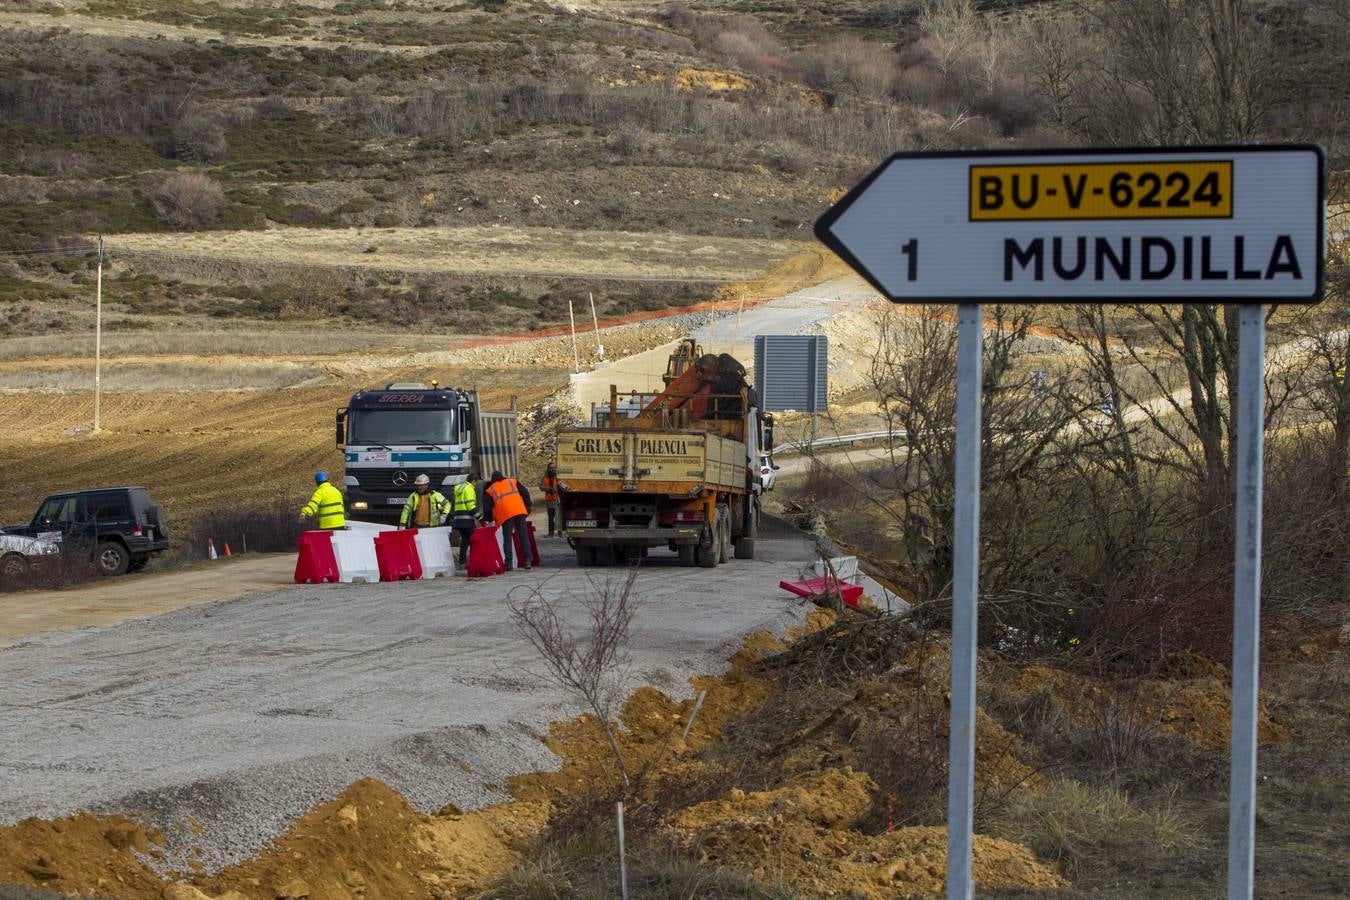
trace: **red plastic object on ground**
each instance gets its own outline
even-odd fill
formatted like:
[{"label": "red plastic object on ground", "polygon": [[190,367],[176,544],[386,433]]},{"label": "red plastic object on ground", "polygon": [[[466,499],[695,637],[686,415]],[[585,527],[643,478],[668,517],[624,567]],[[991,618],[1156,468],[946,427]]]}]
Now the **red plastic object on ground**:
[{"label": "red plastic object on ground", "polygon": [[374,538],[375,550],[381,581],[417,580],[422,578],[422,568],[415,541],[416,529],[386,531],[376,534]]},{"label": "red plastic object on ground", "polygon": [[466,573],[468,577],[483,577],[500,574],[506,570],[501,551],[498,547],[496,535],[499,526],[493,525],[485,525],[475,529],[471,535]]},{"label": "red plastic object on ground", "polygon": [[[527,528],[530,551],[531,566],[540,566],[540,555],[537,542],[535,523],[527,521]],[[514,558],[518,566],[525,557],[522,549],[519,531],[513,531]]]},{"label": "red plastic object on ground", "polygon": [[303,532],[298,541],[299,552],[293,581],[298,584],[309,583],[339,582],[340,576],[332,544],[332,532],[319,530]]},{"label": "red plastic object on ground", "polygon": [[839,583],[835,579],[827,577],[820,577],[812,579],[794,582],[780,581],[780,587],[800,597],[813,598],[837,590],[843,602],[855,608],[859,607],[858,599],[864,591],[863,586],[844,583]]}]

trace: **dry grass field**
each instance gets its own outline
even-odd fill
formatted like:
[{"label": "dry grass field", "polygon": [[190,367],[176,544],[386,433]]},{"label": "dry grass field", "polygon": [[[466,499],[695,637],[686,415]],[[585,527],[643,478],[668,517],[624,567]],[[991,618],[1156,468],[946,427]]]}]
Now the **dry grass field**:
[{"label": "dry grass field", "polygon": [[797,242],[711,237],[678,233],[645,233],[504,226],[479,227],[334,229],[292,228],[191,234],[122,234],[110,241],[112,251],[141,269],[161,275],[201,281],[240,282],[240,275],[252,271],[256,276],[276,266],[304,266],[409,273],[438,273],[629,280],[722,282],[749,279],[806,245]]}]

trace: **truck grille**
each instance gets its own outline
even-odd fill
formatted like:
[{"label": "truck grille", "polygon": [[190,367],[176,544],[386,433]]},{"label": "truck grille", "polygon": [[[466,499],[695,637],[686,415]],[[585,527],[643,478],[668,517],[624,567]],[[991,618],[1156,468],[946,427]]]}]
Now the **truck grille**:
[{"label": "truck grille", "polygon": [[[405,469],[393,468],[359,469],[347,472],[358,480],[360,490],[374,493],[407,494],[414,490],[414,478],[424,470],[409,468]],[[426,473],[432,478],[433,487],[439,488],[441,479],[446,473],[444,469],[439,472],[427,469]],[[403,484],[396,484],[394,478],[399,472],[407,477]]]}]

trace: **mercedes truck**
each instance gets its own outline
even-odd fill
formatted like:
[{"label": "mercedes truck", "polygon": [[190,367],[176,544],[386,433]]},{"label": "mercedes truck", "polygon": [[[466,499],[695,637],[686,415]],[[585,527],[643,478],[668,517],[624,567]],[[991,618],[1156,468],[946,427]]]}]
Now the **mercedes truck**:
[{"label": "mercedes truck", "polygon": [[496,470],[518,476],[517,409],[514,396],[507,411],[482,410],[477,391],[441,388],[434,380],[430,386],[422,383],[392,383],[381,389],[359,391],[351,397],[346,407],[336,411],[336,444],[346,453],[342,483],[349,517],[360,521],[396,522],[418,475],[427,474],[434,488],[448,495],[452,477],[463,475],[478,483]]}]

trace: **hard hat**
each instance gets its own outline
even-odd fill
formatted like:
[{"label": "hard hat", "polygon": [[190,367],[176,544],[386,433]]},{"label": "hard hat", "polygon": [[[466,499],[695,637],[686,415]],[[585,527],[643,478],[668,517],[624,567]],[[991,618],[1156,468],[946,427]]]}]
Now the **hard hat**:
[{"label": "hard hat", "polygon": [[461,474],[462,475],[452,475],[447,477],[444,483],[447,483],[451,485],[459,485],[467,482],[469,476]]},{"label": "hard hat", "polygon": [[316,483],[323,483],[327,481],[329,476],[326,471],[321,470],[314,473],[314,479]]},{"label": "hard hat", "polygon": [[425,474],[419,474],[416,478],[414,484],[417,486],[429,485],[430,481],[429,477]]}]

